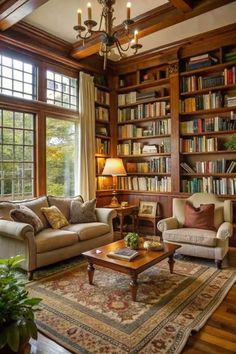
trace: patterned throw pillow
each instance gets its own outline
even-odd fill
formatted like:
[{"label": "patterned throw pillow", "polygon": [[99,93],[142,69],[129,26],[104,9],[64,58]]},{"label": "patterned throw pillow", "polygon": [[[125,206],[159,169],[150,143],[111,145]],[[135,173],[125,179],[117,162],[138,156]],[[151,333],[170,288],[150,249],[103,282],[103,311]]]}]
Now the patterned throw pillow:
[{"label": "patterned throw pillow", "polygon": [[83,223],[96,222],[97,220],[95,211],[96,203],[96,199],[93,199],[93,200],[82,203],[78,201],[72,201],[71,203],[70,216],[70,221],[72,224],[79,223]]},{"label": "patterned throw pillow", "polygon": [[14,209],[10,211],[10,215],[13,220],[17,222],[18,222],[26,223],[32,225],[34,229],[34,233],[36,234],[44,228],[43,225],[42,221],[40,219],[32,210],[25,206],[21,205],[18,209]]},{"label": "patterned throw pillow", "polygon": [[66,218],[59,209],[55,206],[50,206],[52,207],[45,207],[41,208],[41,210],[45,216],[49,223],[53,229],[59,229],[63,227],[63,226],[67,226],[69,224],[67,219]]}]

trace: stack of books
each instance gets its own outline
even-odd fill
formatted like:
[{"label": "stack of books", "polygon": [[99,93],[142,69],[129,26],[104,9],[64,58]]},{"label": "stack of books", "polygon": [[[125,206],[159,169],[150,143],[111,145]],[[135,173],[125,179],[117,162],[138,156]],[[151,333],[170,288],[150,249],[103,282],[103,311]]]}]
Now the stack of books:
[{"label": "stack of books", "polygon": [[236,60],[236,51],[232,52],[226,53],[225,52],[224,59],[226,62],[231,61],[232,61]]},{"label": "stack of books", "polygon": [[236,94],[235,92],[231,92],[231,93],[225,96],[225,106],[227,107],[231,107],[236,106]]},{"label": "stack of books", "polygon": [[190,58],[187,64],[187,70],[193,70],[204,67],[210,66],[217,63],[218,61],[219,60],[208,53],[205,54],[193,57]]},{"label": "stack of books", "polygon": [[120,248],[118,249],[117,249],[108,253],[107,256],[113,258],[117,259],[130,261],[139,255],[139,252],[135,250],[128,248]]},{"label": "stack of books", "polygon": [[137,93],[137,101],[149,99],[155,98],[157,97],[157,93],[155,91],[151,91],[149,92],[141,92]]}]

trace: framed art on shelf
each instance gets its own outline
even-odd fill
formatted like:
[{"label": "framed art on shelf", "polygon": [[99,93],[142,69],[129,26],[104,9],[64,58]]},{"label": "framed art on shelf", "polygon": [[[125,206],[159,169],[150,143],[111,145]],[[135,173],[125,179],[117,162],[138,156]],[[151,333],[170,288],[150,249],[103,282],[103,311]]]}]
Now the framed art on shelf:
[{"label": "framed art on shelf", "polygon": [[140,201],[139,209],[139,213],[138,216],[141,217],[155,217],[156,215],[157,206],[157,202],[144,201]]}]

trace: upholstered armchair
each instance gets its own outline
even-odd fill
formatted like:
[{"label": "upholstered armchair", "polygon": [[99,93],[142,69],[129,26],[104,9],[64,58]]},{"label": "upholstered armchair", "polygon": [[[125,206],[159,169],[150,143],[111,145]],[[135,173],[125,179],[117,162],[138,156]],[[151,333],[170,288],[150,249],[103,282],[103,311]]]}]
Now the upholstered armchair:
[{"label": "upholstered armchair", "polygon": [[[228,251],[228,247],[229,237],[231,237],[233,232],[232,219],[233,219],[232,202],[229,200],[222,201],[213,194],[207,193],[196,193],[187,199],[177,198],[173,198],[173,216],[169,218],[163,219],[157,223],[157,227],[162,233],[163,240],[166,242],[180,244],[182,247],[177,250],[177,252],[186,255],[214,259],[218,268],[220,269],[223,260]],[[206,229],[194,227],[185,227],[185,223],[189,224],[190,215],[188,215],[188,210],[186,204],[198,208],[203,204],[214,204],[213,209],[213,225],[212,229]],[[200,209],[196,209],[197,212]]]}]

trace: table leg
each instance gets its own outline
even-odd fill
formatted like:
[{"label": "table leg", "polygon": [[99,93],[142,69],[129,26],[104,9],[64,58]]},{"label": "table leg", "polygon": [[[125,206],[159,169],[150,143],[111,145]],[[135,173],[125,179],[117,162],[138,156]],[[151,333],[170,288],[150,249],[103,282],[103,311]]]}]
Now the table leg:
[{"label": "table leg", "polygon": [[131,275],[130,287],[131,291],[132,299],[134,301],[136,301],[137,290],[138,288],[137,275],[135,274],[136,275]]},{"label": "table leg", "polygon": [[87,269],[89,281],[90,286],[91,285],[93,285],[93,278],[95,269],[92,263],[89,263]]},{"label": "table leg", "polygon": [[174,255],[173,254],[169,256],[169,261],[168,259],[170,273],[172,274],[173,272],[175,260],[174,262]]}]

